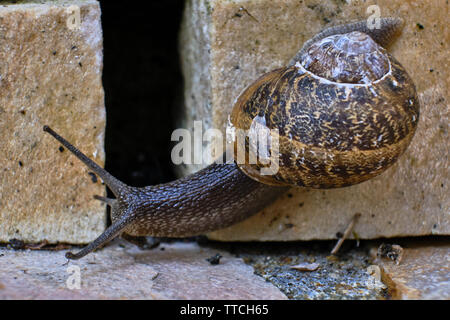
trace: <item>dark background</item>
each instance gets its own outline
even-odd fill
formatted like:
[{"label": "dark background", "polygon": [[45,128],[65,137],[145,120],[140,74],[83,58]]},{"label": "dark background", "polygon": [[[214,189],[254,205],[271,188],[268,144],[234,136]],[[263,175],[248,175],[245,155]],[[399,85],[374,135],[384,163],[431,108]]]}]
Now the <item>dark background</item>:
[{"label": "dark background", "polygon": [[170,139],[174,126],[174,115],[176,107],[182,102],[182,79],[178,51],[178,40],[184,1],[179,0],[137,2],[130,6],[111,1],[100,1],[102,10],[102,22],[104,41],[104,61],[103,80],[107,118],[105,149],[106,149],[106,169],[119,179],[130,185],[137,186],[153,185],[174,179],[172,163],[170,157],[171,143]]}]

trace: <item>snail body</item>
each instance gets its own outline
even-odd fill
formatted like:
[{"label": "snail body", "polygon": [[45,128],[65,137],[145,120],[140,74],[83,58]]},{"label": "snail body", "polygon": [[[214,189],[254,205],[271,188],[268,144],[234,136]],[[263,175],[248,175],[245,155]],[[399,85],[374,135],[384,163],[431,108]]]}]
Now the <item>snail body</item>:
[{"label": "snail body", "polygon": [[[223,161],[209,166],[190,176],[165,184],[140,188],[131,187],[116,179],[47,126],[43,129],[52,135],[104,180],[117,199],[95,197],[111,206],[112,225],[100,236],[76,254],[66,253],[68,259],[79,259],[122,233],[133,236],[155,236],[180,237],[196,235],[226,227],[243,220],[267,206],[291,186],[319,188],[335,188],[361,183],[379,174],[395,162],[406,149],[414,134],[419,115],[419,105],[414,84],[402,66],[376,42],[386,45],[401,28],[401,19],[387,18],[381,20],[381,30],[368,30],[365,21],[326,29],[307,42],[286,67],[274,70],[262,76],[247,88],[237,99],[230,117],[232,127],[250,131],[256,120],[262,121],[269,130],[276,130],[280,148],[275,156],[279,157],[278,171],[271,175],[259,175],[266,164],[245,161],[241,163]],[[239,146],[244,148],[247,160],[253,151],[251,143],[234,147],[235,153]]]}]

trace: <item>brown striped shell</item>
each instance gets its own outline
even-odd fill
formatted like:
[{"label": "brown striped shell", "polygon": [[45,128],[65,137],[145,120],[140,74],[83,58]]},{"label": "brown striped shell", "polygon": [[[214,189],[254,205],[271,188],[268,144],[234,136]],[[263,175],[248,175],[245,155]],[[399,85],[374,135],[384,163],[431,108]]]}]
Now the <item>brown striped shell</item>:
[{"label": "brown striped shell", "polygon": [[[419,104],[414,84],[401,64],[366,34],[359,32],[352,32],[324,37],[303,50],[299,60],[286,67],[277,69],[262,76],[245,90],[236,101],[230,118],[232,127],[246,132],[263,127],[270,129],[274,137],[279,139],[278,149],[263,150],[263,154],[269,152],[272,159],[278,159],[277,170],[270,174],[261,175],[262,170],[270,165],[261,161],[250,161],[252,155],[261,155],[261,150],[247,137],[242,147],[246,157],[237,162],[242,171],[257,181],[275,185],[292,185],[316,188],[333,188],[357,184],[378,175],[392,165],[408,146],[414,134],[419,118]],[[239,146],[235,143],[235,156],[237,160]]]}]

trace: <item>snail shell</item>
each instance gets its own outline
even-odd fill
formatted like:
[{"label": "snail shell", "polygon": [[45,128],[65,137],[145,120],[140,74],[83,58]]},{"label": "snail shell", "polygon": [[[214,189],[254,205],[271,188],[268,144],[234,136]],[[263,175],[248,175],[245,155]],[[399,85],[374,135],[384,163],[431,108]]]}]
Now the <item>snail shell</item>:
[{"label": "snail shell", "polygon": [[260,175],[261,169],[268,166],[260,162],[252,163],[248,160],[250,155],[258,152],[250,142],[245,144],[246,161],[238,164],[242,171],[257,181],[274,185],[292,185],[316,188],[334,188],[357,184],[378,175],[392,165],[405,150],[413,137],[419,118],[419,104],[414,83],[399,62],[367,34],[356,31],[348,33],[328,36],[304,47],[295,62],[286,67],[275,70],[264,75],[246,89],[237,100],[231,113],[231,123],[236,129],[249,130],[257,120],[273,132],[278,132],[279,149],[276,155],[279,159],[278,173],[271,175]]}]

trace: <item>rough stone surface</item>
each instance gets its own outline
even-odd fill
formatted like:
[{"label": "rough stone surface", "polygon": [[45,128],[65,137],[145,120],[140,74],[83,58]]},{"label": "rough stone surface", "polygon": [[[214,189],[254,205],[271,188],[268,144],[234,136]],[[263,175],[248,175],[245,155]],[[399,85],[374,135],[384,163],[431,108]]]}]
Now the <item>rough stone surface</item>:
[{"label": "rough stone surface", "polygon": [[[0,299],[286,299],[286,296],[273,285],[253,273],[253,268],[245,264],[242,259],[233,257],[227,252],[206,248],[200,248],[196,243],[185,243],[161,244],[158,248],[148,251],[141,251],[134,246],[117,240],[115,243],[81,260],[65,265],[64,252],[32,251],[16,251],[0,248]],[[74,285],[74,269],[67,268],[79,267],[80,289],[70,289],[66,284]],[[219,265],[211,265],[206,259],[218,254],[222,255]]]},{"label": "rough stone surface", "polygon": [[[105,206],[92,198],[96,194],[103,195],[105,190],[100,181],[94,182],[86,167],[66,150],[60,149],[60,145],[51,137],[43,132],[43,125],[49,125],[81,149],[102,166],[104,161],[103,145],[105,124],[104,94],[101,82],[102,60],[102,33],[100,19],[100,8],[97,1],[22,1],[16,4],[5,0],[0,7],[0,210],[0,242],[6,242],[13,238],[29,242],[47,241],[52,242],[86,243],[98,236],[105,228]],[[81,24],[79,29],[70,30],[67,25],[70,14],[67,9],[71,4],[80,7]]]},{"label": "rough stone surface", "polygon": [[[211,238],[221,240],[290,240],[335,239],[337,232],[343,232],[354,214],[360,211],[362,215],[354,230],[360,238],[369,238],[439,234],[450,234],[449,162],[448,158],[449,84],[448,54],[450,41],[447,29],[448,2],[444,0],[422,1],[353,1],[268,1],[227,1],[215,0],[203,1],[191,0],[187,4],[181,36],[181,47],[185,84],[185,111],[180,122],[183,127],[192,128],[194,120],[203,120],[205,130],[211,127],[224,129],[234,100],[243,89],[263,73],[286,64],[306,40],[325,27],[367,18],[368,5],[377,4],[382,16],[399,16],[405,20],[404,31],[389,50],[406,68],[415,81],[421,105],[421,116],[417,132],[409,149],[394,166],[377,178],[359,185],[337,190],[317,190],[295,189],[268,208],[250,219],[230,228],[209,234]],[[179,168],[184,175],[196,170],[198,165]]]},{"label": "rough stone surface", "polygon": [[[381,278],[372,276],[368,271],[371,266],[368,250],[365,246],[355,247],[355,241],[347,241],[336,256],[329,254],[335,241],[307,242],[272,243],[234,243],[233,252],[242,258],[255,269],[255,273],[278,287],[289,299],[300,300],[376,300],[389,298],[386,291],[386,286],[381,282]],[[309,271],[295,269],[299,265],[316,265]]]},{"label": "rough stone surface", "polygon": [[[415,241],[406,243],[402,246],[404,249],[402,259],[398,265],[390,260],[377,257],[375,263],[381,268],[381,279],[388,287],[390,296],[394,299],[421,299],[430,300],[441,299],[450,300],[450,246],[448,242],[424,242]],[[376,250],[373,250],[373,255],[376,255]]]}]

